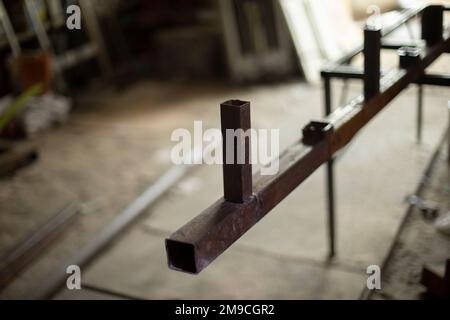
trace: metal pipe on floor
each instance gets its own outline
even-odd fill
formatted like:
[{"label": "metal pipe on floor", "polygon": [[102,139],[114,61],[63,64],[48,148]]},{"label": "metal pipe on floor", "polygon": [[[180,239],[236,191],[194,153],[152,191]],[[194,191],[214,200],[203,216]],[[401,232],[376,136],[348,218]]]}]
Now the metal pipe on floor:
[{"label": "metal pipe on floor", "polygon": [[[66,281],[67,277],[66,268],[71,265],[75,265],[82,267],[87,265],[104,250],[124,231],[134,222],[155,202],[163,195],[195,165],[184,165],[182,166],[175,166],[170,169],[154,183],[149,187],[110,223],[103,228],[92,241],[88,242],[78,253],[68,260],[57,269],[48,274],[44,281],[37,286],[34,290],[31,290],[31,299],[47,299],[52,297],[59,291]],[[203,155],[200,154],[194,154],[195,159]],[[193,163],[198,163],[194,159]]]}]

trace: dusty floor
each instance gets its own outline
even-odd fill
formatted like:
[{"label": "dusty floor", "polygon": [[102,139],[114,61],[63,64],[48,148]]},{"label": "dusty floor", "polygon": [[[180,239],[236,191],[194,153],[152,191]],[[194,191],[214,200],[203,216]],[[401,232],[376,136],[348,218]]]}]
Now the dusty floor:
[{"label": "dusty floor", "polygon": [[[378,116],[350,145],[337,163],[338,257],[331,263],[326,263],[327,252],[323,170],[317,172],[198,277],[167,270],[163,239],[222,195],[221,167],[217,166],[199,166],[174,187],[98,259],[82,270],[85,289],[78,292],[61,291],[57,298],[121,298],[125,297],[156,298],[326,298],[350,299],[358,298],[366,283],[365,268],[371,264],[381,264],[389,248],[407,207],[405,196],[413,192],[448,122],[447,102],[450,96],[449,88],[426,88],[424,133],[423,144],[417,145],[415,139],[416,87],[411,87]],[[157,82],[143,82],[123,92],[106,91],[92,94],[73,115],[68,124],[36,138],[41,156],[40,161],[11,178],[0,181],[0,255],[68,202],[74,200],[82,205],[83,213],[74,225],[41,258],[0,294],[2,299],[25,298],[57,268],[65,269],[63,262],[96,235],[98,231],[171,166],[168,156],[173,145],[169,137],[175,128],[193,129],[193,120],[204,120],[204,127],[220,127],[218,104],[233,97],[252,101],[252,122],[254,128],[279,128],[282,150],[300,137],[301,128],[310,120],[320,118],[322,114],[322,90],[299,82],[234,88],[223,85],[170,84]],[[361,86],[352,82],[351,95],[359,94]],[[448,59],[437,64],[436,69],[448,69]]]},{"label": "dusty floor", "polygon": [[[424,297],[425,289],[420,283],[422,270],[424,265],[432,268],[443,275],[446,259],[450,258],[450,236],[436,231],[433,219],[425,219],[418,208],[412,208],[402,226],[391,253],[383,269],[383,289],[374,291],[368,296],[372,299],[419,299]],[[446,149],[450,139],[446,139],[438,154],[430,171],[424,178],[424,185],[420,195],[423,199],[439,204],[439,216],[447,215],[450,211],[450,168]]]}]

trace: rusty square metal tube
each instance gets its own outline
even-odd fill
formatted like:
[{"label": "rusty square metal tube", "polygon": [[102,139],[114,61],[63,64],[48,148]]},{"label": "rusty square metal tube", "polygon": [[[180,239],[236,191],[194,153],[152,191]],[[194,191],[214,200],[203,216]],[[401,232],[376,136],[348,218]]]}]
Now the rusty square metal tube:
[{"label": "rusty square metal tube", "polygon": [[364,32],[364,78],[363,76],[364,84],[364,95],[365,101],[368,101],[380,92],[380,76],[381,60],[380,56],[381,46],[381,38],[382,34],[380,28],[371,26],[366,26]]},{"label": "rusty square metal tube", "polygon": [[229,202],[222,198],[173,234],[165,241],[169,267],[174,270],[197,274],[207,266],[269,212],[303,181],[313,173],[329,156],[329,141],[324,140],[312,148],[300,144],[291,148],[280,157],[280,170],[276,176],[261,176],[255,184],[255,192],[246,202],[241,204]]},{"label": "rusty square metal tube", "polygon": [[243,203],[249,199],[252,194],[252,176],[251,155],[251,132],[248,130],[251,129],[250,110],[250,102],[235,100],[229,100],[220,105],[223,148],[223,176],[224,196],[225,200],[235,203]]},{"label": "rusty square metal tube", "polygon": [[427,46],[431,46],[443,40],[443,17],[444,7],[441,5],[431,5],[424,8],[422,12],[421,21],[421,31],[422,39],[426,41]]}]

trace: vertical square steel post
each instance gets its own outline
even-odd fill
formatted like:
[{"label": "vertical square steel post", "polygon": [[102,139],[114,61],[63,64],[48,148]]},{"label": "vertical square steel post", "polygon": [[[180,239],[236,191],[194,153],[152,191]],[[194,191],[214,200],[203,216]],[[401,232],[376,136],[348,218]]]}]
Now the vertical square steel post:
[{"label": "vertical square steel post", "polygon": [[252,193],[252,177],[251,154],[251,135],[250,102],[235,100],[231,100],[221,104],[221,123],[223,142],[223,174],[224,196],[225,200],[234,203],[243,203],[251,197]]},{"label": "vertical square steel post", "polygon": [[380,92],[380,66],[381,36],[382,38],[381,31],[380,27],[370,26],[366,25],[364,32],[364,51],[363,49],[364,57],[364,95],[365,101],[368,101]]},{"label": "vertical square steel post", "polygon": [[439,5],[432,5],[425,8],[422,13],[421,19],[422,35],[422,39],[425,40],[427,46],[432,46],[439,42],[443,41],[443,6]]}]

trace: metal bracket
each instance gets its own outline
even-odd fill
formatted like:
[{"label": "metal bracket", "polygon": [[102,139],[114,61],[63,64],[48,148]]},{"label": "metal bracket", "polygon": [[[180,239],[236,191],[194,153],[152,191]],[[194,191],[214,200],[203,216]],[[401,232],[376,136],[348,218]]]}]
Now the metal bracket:
[{"label": "metal bracket", "polygon": [[398,50],[400,68],[404,69],[408,69],[412,66],[420,65],[421,61],[421,50],[417,47],[403,47]]},{"label": "metal bracket", "polygon": [[302,129],[302,133],[303,131],[303,136],[302,140],[303,144],[307,145],[312,146],[317,144],[331,134],[333,130],[333,126],[331,123],[323,121],[312,121]]}]

